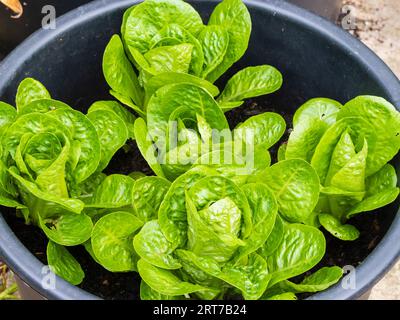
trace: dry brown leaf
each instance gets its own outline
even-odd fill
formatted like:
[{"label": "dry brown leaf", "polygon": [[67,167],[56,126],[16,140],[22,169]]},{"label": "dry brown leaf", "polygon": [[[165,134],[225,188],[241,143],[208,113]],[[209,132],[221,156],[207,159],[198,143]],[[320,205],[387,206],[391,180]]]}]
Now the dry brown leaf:
[{"label": "dry brown leaf", "polygon": [[11,17],[15,18],[19,18],[23,13],[23,7],[20,1],[18,0],[0,0],[1,4],[2,3],[12,10],[17,15]]}]

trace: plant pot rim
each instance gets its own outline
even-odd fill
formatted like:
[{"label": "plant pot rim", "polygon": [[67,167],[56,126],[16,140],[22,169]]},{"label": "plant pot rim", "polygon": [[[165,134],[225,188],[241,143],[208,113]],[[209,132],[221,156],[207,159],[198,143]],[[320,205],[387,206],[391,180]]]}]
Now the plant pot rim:
[{"label": "plant pot rim", "polygon": [[[349,54],[356,55],[360,61],[370,69],[377,81],[384,83],[389,100],[400,110],[400,82],[386,64],[369,49],[359,41],[343,30],[326,20],[306,10],[281,0],[261,1],[245,1],[247,5],[259,8],[274,15],[279,15],[327,38],[335,45],[339,46]],[[45,30],[39,30],[32,35],[7,56],[0,65],[0,94],[6,84],[14,77],[19,66],[28,59],[31,54],[41,47],[51,42],[70,28],[109,12],[125,8],[138,2],[137,0],[97,0],[76,9],[57,19],[57,29],[49,31]],[[83,300],[100,298],[68,283],[60,278],[57,278],[56,289],[46,290],[41,285],[43,277],[42,271],[44,266],[20,241],[8,226],[0,212],[0,256],[9,267],[25,282],[33,289],[43,296],[49,299],[78,299]],[[340,283],[326,291],[313,295],[308,299],[332,299],[341,300],[358,298],[368,291],[384,275],[400,256],[400,244],[397,237],[400,232],[400,216],[399,211],[386,234],[370,255],[356,268],[357,282],[357,289],[343,289]],[[197,2],[208,2],[205,0],[197,0]]]}]

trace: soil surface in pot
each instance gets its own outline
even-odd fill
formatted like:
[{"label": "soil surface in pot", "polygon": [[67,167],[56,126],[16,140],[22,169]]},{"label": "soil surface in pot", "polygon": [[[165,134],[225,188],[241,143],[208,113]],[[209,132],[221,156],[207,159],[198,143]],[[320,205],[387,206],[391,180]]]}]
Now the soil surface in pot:
[{"label": "soil surface in pot", "polygon": [[[351,242],[340,241],[326,232],[327,250],[323,259],[317,266],[302,277],[322,267],[335,265],[343,267],[349,265],[356,267],[372,252],[387,231],[394,217],[399,200],[393,204],[374,212],[364,213],[354,218],[349,222],[360,230],[361,235],[358,240]],[[96,263],[85,250],[83,245],[69,249],[81,264],[86,276],[80,287],[85,290],[104,299],[139,299],[139,292],[140,278],[138,274],[133,272],[127,273],[113,273],[109,272]],[[47,265],[46,254],[47,239],[39,228],[25,224],[23,219],[16,217],[15,212],[8,210],[4,216],[7,222],[24,245],[43,263]],[[279,145],[287,140],[291,128],[292,114],[282,112],[282,108],[272,106],[262,98],[248,100],[243,106],[227,113],[228,120],[232,128],[249,117],[264,112],[270,111],[280,113],[286,120],[288,129],[281,141],[271,151],[272,159],[276,162],[276,153]],[[127,174],[133,171],[141,171],[148,175],[153,175],[151,170],[139,152],[134,142],[130,141],[128,150],[119,150],[107,169],[107,173],[118,173]],[[304,298],[308,296],[303,294],[298,298]],[[298,277],[295,281],[302,279]]]}]

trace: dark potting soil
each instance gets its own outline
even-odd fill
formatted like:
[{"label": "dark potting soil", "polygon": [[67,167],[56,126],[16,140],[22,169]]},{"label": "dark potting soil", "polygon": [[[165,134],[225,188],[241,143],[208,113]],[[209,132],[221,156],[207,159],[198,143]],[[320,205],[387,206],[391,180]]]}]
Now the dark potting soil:
[{"label": "dark potting soil", "polygon": [[[361,234],[360,238],[351,242],[340,241],[326,232],[327,248],[324,258],[318,265],[307,273],[307,275],[322,267],[336,265],[341,267],[350,265],[356,267],[370,254],[384,236],[393,220],[399,204],[399,199],[395,203],[374,212],[361,214],[349,221],[360,230]],[[85,279],[79,287],[93,294],[105,299],[139,299],[139,292],[140,278],[137,273],[132,272],[126,273],[112,273],[104,269],[94,261],[82,246],[68,248],[81,264],[86,274]],[[24,245],[43,263],[47,265],[46,254],[47,239],[39,228],[25,224],[23,218],[17,218],[13,210],[4,210],[6,221]],[[251,116],[268,111],[280,113],[285,118],[288,128],[280,143],[270,150],[273,161],[275,162],[277,150],[280,144],[287,141],[290,131],[292,120],[292,114],[283,112],[279,106],[273,106],[260,99],[253,99],[248,101],[241,107],[227,113],[227,117],[232,128],[244,121]],[[134,141],[130,141],[127,148],[119,150],[107,169],[107,173],[117,173],[128,174],[134,171],[140,171],[148,175],[152,175],[152,171],[138,151]],[[308,296],[301,295],[300,299]],[[301,280],[300,276],[295,280]]]}]

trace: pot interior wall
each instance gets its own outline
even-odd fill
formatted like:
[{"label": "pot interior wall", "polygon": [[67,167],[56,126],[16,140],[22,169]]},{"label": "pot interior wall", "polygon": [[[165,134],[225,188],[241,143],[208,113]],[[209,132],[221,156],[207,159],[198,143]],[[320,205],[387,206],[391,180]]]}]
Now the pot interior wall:
[{"label": "pot interior wall", "polygon": [[[322,33],[316,33],[311,27],[279,15],[259,10],[256,6],[250,5],[253,27],[249,49],[246,54],[218,84],[221,89],[228,78],[239,69],[250,65],[270,64],[278,68],[284,75],[284,85],[280,91],[270,96],[249,101],[246,106],[229,114],[231,125],[255,113],[273,110],[286,116],[290,123],[292,112],[308,99],[315,97],[327,97],[335,99],[343,103],[358,95],[367,94],[382,96],[390,100],[394,99],[384,87],[375,74],[359,61],[355,52],[349,52],[344,48],[338,46]],[[27,76],[36,78],[44,84],[55,98],[66,102],[75,108],[84,111],[95,101],[101,99],[110,99],[107,85],[102,75],[101,64],[104,48],[112,35],[119,32],[123,11],[119,10],[95,17],[88,16],[87,20],[58,35],[51,42],[38,43],[36,51],[27,53],[16,66],[18,70],[7,81],[8,85],[0,88],[0,99],[13,104],[17,87],[20,81]],[[386,232],[392,221],[399,203],[396,203],[380,211],[379,215],[369,214],[362,215],[353,222],[360,228],[363,237],[352,243],[340,242],[328,236],[328,253],[321,265],[357,265],[371,252]],[[83,264],[87,276],[82,288],[106,298],[136,298],[138,279],[130,274],[114,274],[108,273],[91,261],[82,248],[77,248],[76,253]],[[39,230],[24,225],[22,221],[15,218],[15,214],[10,211],[5,214],[8,222],[24,244],[45,263],[45,249],[46,241]],[[127,172],[135,170],[149,171],[136,149],[130,154],[119,153],[109,169],[110,172]],[[202,1],[193,3],[206,22],[215,3]],[[399,171],[399,158],[393,162]]]}]

